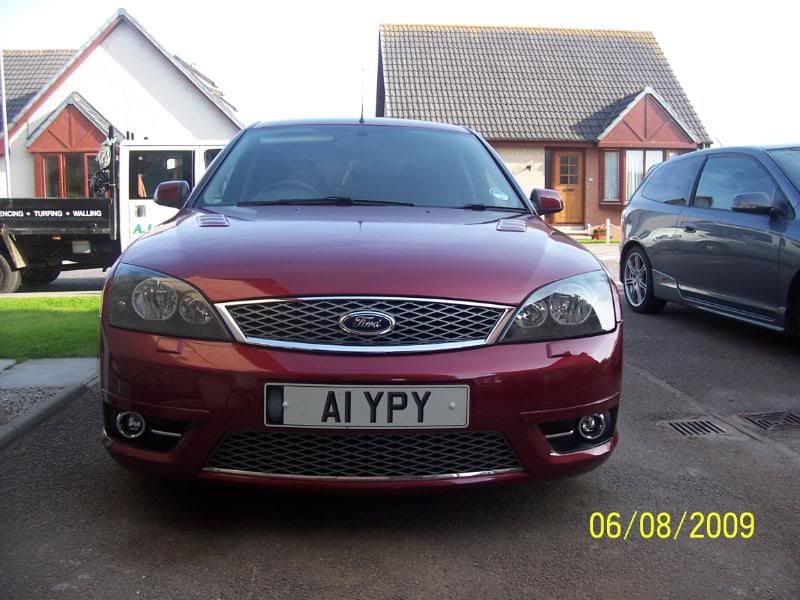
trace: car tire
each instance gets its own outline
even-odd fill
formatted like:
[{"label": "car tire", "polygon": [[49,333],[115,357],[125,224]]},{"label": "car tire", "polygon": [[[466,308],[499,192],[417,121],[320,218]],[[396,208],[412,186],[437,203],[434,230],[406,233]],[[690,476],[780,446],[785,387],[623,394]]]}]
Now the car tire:
[{"label": "car tire", "polygon": [[51,283],[57,279],[61,271],[57,269],[36,268],[34,269],[25,269],[20,271],[22,284],[31,287],[42,287]]},{"label": "car tire", "polygon": [[0,254],[0,293],[15,293],[20,286],[21,280],[20,272],[12,270],[11,266],[6,256]]},{"label": "car tire", "polygon": [[652,268],[649,260],[644,250],[638,247],[633,247],[625,254],[623,272],[623,287],[625,298],[630,308],[635,312],[649,314],[660,312],[667,302],[654,296]]},{"label": "car tire", "polygon": [[788,315],[784,332],[785,337],[791,346],[800,354],[800,293],[790,295],[790,299],[793,295],[794,297],[791,310]]}]

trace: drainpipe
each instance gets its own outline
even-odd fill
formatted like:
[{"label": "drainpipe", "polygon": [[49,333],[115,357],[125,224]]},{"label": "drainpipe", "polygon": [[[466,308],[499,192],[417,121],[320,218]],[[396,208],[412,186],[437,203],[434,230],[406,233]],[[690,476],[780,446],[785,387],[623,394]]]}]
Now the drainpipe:
[{"label": "drainpipe", "polygon": [[2,106],[2,123],[4,135],[4,153],[6,188],[7,197],[11,198],[11,181],[10,150],[8,124],[7,113],[5,80],[3,51],[0,46],[0,103]]}]

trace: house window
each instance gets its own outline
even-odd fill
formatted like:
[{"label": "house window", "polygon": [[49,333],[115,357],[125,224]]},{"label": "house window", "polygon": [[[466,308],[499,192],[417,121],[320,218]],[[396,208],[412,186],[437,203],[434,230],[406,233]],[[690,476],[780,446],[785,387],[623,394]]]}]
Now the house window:
[{"label": "house window", "polygon": [[653,167],[660,163],[664,161],[664,150],[647,150],[645,153],[645,175]]},{"label": "house window", "polygon": [[621,150],[613,149],[603,151],[601,160],[603,197],[603,202],[619,202],[621,198],[628,202],[650,169],[666,160],[682,153],[683,152],[660,149],[635,149]]},{"label": "house window", "polygon": [[65,154],[63,168],[64,184],[66,193],[65,197],[88,197],[88,181],[85,157],[80,154]]},{"label": "house window", "polygon": [[43,164],[42,172],[44,181],[43,191],[46,198],[64,198],[89,197],[89,161],[95,155],[79,153],[63,153],[61,154],[46,154],[41,157]]},{"label": "house window", "polygon": [[620,151],[607,151],[603,153],[604,155],[604,186],[603,200],[611,202],[619,202],[620,196]]},{"label": "house window", "polygon": [[625,159],[626,165],[625,172],[626,200],[629,200],[642,181],[645,172],[644,165],[644,152],[641,150],[627,150],[625,154]]},{"label": "house window", "polygon": [[43,157],[45,167],[44,171],[45,175],[45,197],[61,197],[61,160],[60,155],[49,155]]}]

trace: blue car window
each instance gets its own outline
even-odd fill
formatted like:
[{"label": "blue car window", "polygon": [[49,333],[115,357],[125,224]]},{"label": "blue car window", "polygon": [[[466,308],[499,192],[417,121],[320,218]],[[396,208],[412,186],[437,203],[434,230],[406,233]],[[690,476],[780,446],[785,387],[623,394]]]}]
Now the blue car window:
[{"label": "blue car window", "polygon": [[784,173],[792,182],[797,190],[800,190],[800,148],[795,147],[773,150],[767,152],[779,166]]},{"label": "blue car window", "polygon": [[707,160],[699,181],[694,201],[694,207],[724,210],[730,210],[735,196],[743,193],[762,192],[767,194],[769,198],[774,199],[776,187],[774,182],[766,170],[754,158],[747,156],[712,156]]},{"label": "blue car window", "polygon": [[664,163],[655,170],[646,181],[642,194],[647,199],[668,204],[679,205],[686,205],[699,168],[702,162],[702,157],[697,156]]}]

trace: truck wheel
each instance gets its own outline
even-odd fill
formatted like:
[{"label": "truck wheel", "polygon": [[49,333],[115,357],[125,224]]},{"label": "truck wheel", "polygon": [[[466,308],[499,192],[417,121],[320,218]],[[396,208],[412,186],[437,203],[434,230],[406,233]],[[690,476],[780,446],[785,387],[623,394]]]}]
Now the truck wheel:
[{"label": "truck wheel", "polygon": [[19,288],[21,280],[20,271],[13,271],[9,262],[5,256],[0,254],[0,293],[13,293]]},{"label": "truck wheel", "polygon": [[42,287],[56,280],[60,274],[60,270],[39,268],[32,269],[28,268],[20,271],[22,284],[31,287]]}]

